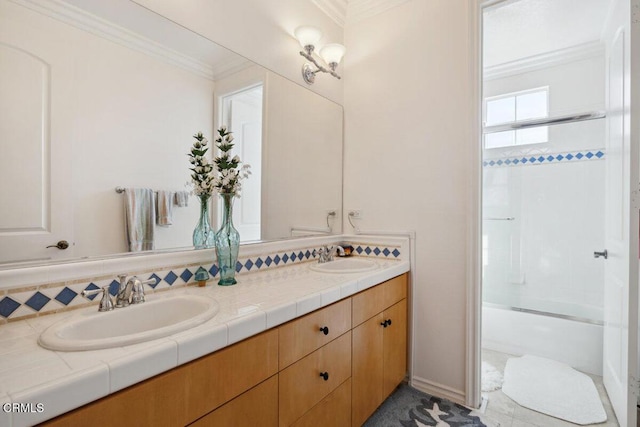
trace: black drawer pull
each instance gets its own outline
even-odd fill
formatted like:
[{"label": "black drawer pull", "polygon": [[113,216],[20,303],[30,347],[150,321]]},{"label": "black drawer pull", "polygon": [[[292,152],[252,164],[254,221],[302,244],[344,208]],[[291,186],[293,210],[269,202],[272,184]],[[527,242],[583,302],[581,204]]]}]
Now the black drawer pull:
[{"label": "black drawer pull", "polygon": [[329,328],[326,326],[322,327],[320,327],[319,331],[325,334],[323,335],[328,335],[329,333]]},{"label": "black drawer pull", "polygon": [[329,376],[328,372],[322,372],[320,373],[320,377],[322,377],[326,382],[327,380],[328,382]]},{"label": "black drawer pull", "polygon": [[391,326],[392,322],[392,321],[393,320],[389,319],[385,322],[387,322],[388,326]]},{"label": "black drawer pull", "polygon": [[386,319],[384,322],[383,322],[379,324],[385,328],[388,326],[387,323]]}]

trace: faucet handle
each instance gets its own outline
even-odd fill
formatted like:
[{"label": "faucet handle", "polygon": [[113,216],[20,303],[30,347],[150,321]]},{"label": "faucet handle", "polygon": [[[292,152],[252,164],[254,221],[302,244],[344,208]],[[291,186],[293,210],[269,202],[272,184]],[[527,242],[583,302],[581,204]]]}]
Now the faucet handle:
[{"label": "faucet handle", "polygon": [[82,296],[87,297],[95,295],[102,293],[102,297],[99,304],[99,311],[102,312],[106,311],[110,311],[114,309],[114,303],[109,292],[109,285],[106,285],[99,289],[87,291],[88,290],[83,290],[81,293]]},{"label": "faucet handle", "polygon": [[131,280],[133,281],[132,288],[131,300],[131,304],[136,304],[145,302],[145,294],[144,285],[149,285],[157,283],[156,279],[152,278],[147,280],[141,280],[135,276]]}]

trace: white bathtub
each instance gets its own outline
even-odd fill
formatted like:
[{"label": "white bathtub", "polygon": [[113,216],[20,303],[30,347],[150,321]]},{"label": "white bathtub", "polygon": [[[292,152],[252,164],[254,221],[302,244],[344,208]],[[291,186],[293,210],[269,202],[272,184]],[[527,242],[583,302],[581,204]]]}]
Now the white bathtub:
[{"label": "white bathtub", "polygon": [[599,325],[498,308],[490,307],[484,305],[482,316],[482,347],[488,349],[516,355],[530,354],[545,357],[566,363],[580,371],[602,376],[603,327]]}]

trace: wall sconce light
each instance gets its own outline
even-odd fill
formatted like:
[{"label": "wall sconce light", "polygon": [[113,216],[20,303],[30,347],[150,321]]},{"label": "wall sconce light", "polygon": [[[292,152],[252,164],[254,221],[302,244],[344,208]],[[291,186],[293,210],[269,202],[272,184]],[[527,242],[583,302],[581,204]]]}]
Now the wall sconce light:
[{"label": "wall sconce light", "polygon": [[300,51],[300,55],[304,57],[316,67],[315,70],[311,64],[305,63],[302,68],[302,73],[304,81],[308,84],[314,84],[316,73],[321,72],[327,73],[338,79],[342,79],[336,72],[337,67],[345,53],[345,48],[343,45],[336,43],[327,44],[320,49],[319,54],[328,66],[328,69],[322,65],[315,59],[313,55],[317,43],[323,35],[318,28],[311,26],[301,26],[295,29],[294,34],[296,38],[300,43],[304,50]]}]

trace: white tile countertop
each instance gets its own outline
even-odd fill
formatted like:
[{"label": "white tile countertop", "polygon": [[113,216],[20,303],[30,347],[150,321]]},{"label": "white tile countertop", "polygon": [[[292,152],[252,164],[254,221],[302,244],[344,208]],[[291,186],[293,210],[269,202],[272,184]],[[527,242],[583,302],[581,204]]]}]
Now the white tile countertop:
[{"label": "white tile countertop", "polygon": [[[192,286],[147,295],[148,301],[158,298],[169,298],[183,293],[207,296],[218,301],[221,309],[216,316],[197,327],[163,338],[128,346],[101,350],[70,352],[50,351],[39,346],[36,341],[41,332],[54,323],[71,316],[97,310],[96,306],[14,322],[0,327],[0,423],[0,427],[29,426],[49,419],[151,377],[347,297],[408,271],[411,265],[408,261],[381,259],[373,259],[379,268],[368,272],[344,274],[321,273],[310,270],[311,263],[302,263],[266,271],[239,275],[237,285],[221,288],[214,279],[202,288]],[[7,404],[22,404],[19,410],[12,410]]]}]

